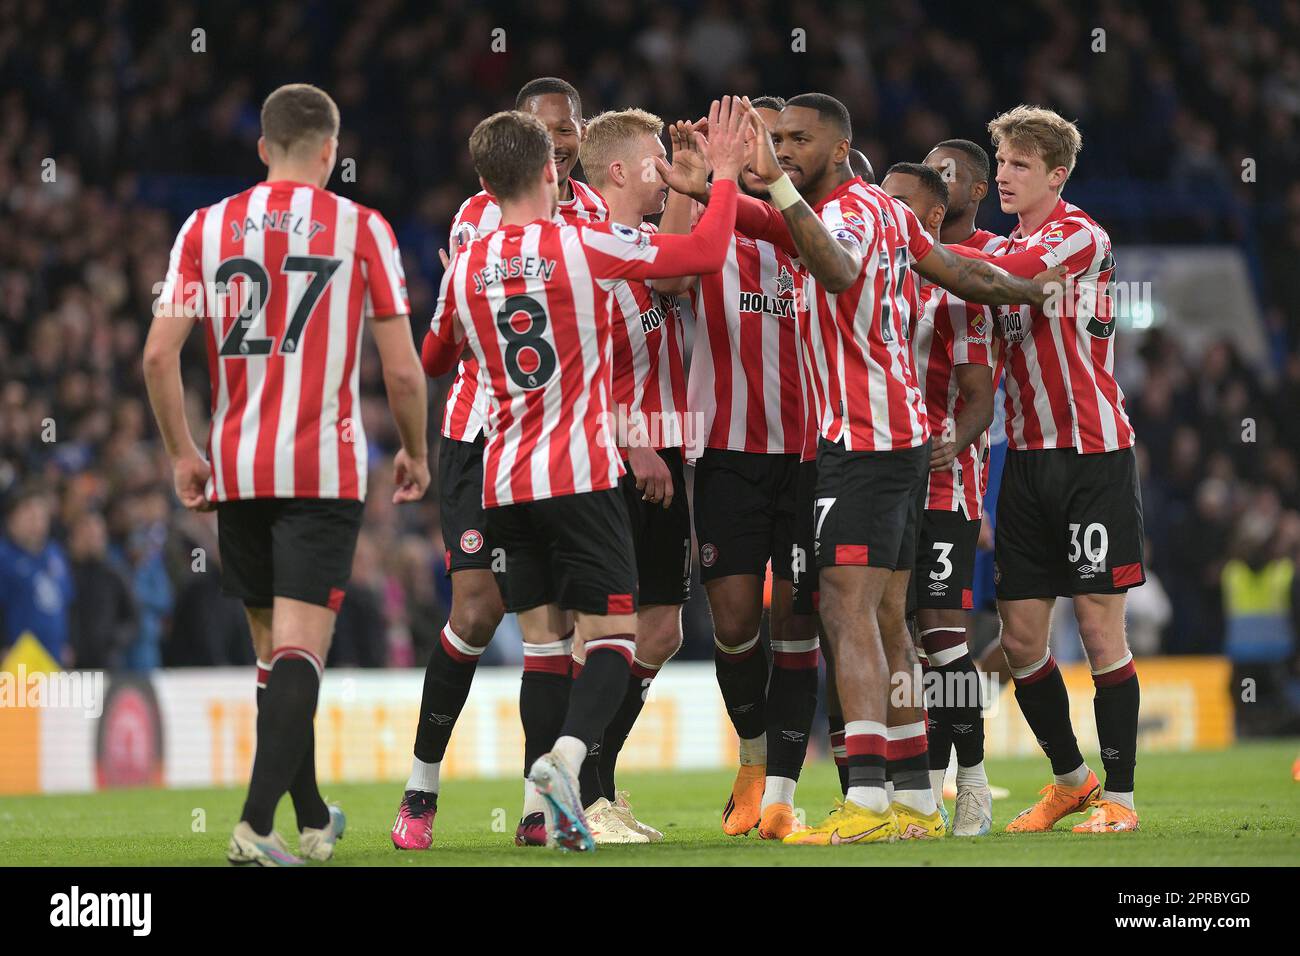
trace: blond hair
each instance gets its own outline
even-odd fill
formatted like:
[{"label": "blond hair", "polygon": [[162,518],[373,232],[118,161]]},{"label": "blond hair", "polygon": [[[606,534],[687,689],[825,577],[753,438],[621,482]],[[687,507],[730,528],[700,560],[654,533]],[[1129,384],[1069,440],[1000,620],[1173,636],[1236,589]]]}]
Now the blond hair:
[{"label": "blond hair", "polygon": [[620,111],[607,111],[600,114],[587,123],[579,154],[583,169],[589,181],[599,189],[608,181],[608,168],[611,163],[622,157],[626,149],[637,137],[647,134],[657,137],[662,133],[664,124],[660,117],[639,108],[633,108]]},{"label": "blond hair", "polygon": [[1049,172],[1059,166],[1067,169],[1067,177],[1073,172],[1078,154],[1082,148],[1082,137],[1076,125],[1050,109],[1022,104],[990,120],[988,127],[995,149],[1003,143],[1016,149],[1042,158]]}]

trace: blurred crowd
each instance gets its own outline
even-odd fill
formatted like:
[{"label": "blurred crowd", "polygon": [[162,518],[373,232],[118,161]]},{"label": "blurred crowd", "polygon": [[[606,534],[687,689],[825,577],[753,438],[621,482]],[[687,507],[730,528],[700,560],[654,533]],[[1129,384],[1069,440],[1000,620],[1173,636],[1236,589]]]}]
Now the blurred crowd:
[{"label": "blurred crowd", "polygon": [[[140,349],[176,228],[188,212],[259,179],[256,145],[260,99],[281,82],[311,80],[329,90],[343,111],[339,158],[354,161],[354,182],[337,173],[330,186],[385,213],[402,243],[416,330],[429,313],[441,271],[437,254],[458,204],[477,188],[464,142],[479,118],[513,103],[515,89],[533,75],[562,75],[580,87],[586,112],[641,104],[670,119],[699,115],[711,93],[832,91],[852,109],[856,141],[880,171],[953,135],[984,141],[987,119],[1021,100],[1051,106],[1081,123],[1086,147],[1066,193],[1106,225],[1115,243],[1231,243],[1248,255],[1271,350],[1267,369],[1243,365],[1226,322],[1222,341],[1194,354],[1172,329],[1147,333],[1137,361],[1119,370],[1139,437],[1154,589],[1139,598],[1135,634],[1143,652],[1219,652],[1229,643],[1243,588],[1266,572],[1293,594],[1300,525],[1300,294],[1292,277],[1300,252],[1300,0],[1223,5],[1193,0],[1142,3],[1041,1],[996,7],[896,0],[849,2],[538,0],[525,4],[298,3],[0,2],[0,501],[7,517],[0,545],[0,650],[29,621],[41,621],[54,655],[69,665],[134,667],[243,662],[251,656],[238,608],[221,596],[213,516],[179,512],[142,387]],[[331,662],[381,666],[420,663],[448,605],[434,488],[421,506],[396,510],[387,503],[385,467],[396,445],[373,352],[362,366],[365,423],[377,472]],[[196,335],[183,357],[194,434],[207,435],[207,367]],[[699,588],[688,615],[688,653],[710,646]],[[1012,224],[987,202],[980,225],[1003,232]],[[1282,619],[1294,656],[1294,598]],[[431,393],[431,432],[437,429],[442,387]]]}]

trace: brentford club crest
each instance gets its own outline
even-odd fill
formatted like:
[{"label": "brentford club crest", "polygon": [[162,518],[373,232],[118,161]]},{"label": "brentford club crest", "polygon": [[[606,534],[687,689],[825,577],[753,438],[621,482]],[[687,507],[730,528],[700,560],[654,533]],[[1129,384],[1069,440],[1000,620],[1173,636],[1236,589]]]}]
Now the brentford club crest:
[{"label": "brentford club crest", "polygon": [[717,549],[715,545],[711,543],[707,543],[701,546],[700,553],[700,558],[701,562],[704,567],[709,567],[713,566],[717,558]]},{"label": "brentford club crest", "polygon": [[776,287],[778,295],[787,295],[793,292],[794,283],[792,275],[787,267],[783,264],[781,270],[776,279]]},{"label": "brentford club crest", "polygon": [[460,540],[460,547],[464,553],[471,554],[478,552],[481,548],[483,544],[483,536],[479,531],[471,529],[464,532]]}]

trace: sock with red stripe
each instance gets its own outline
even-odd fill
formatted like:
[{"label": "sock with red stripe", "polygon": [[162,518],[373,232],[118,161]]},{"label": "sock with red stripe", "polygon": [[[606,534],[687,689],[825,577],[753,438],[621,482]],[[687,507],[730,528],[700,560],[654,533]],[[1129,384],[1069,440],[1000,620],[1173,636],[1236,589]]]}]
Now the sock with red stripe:
[{"label": "sock with red stripe", "polygon": [[1062,677],[1050,650],[1041,660],[1026,667],[1012,669],[1016,699],[1031,730],[1051,763],[1054,774],[1062,776],[1074,774],[1084,762],[1070,720],[1068,694]]},{"label": "sock with red stripe", "polygon": [[894,800],[925,816],[936,812],[936,805],[931,787],[926,721],[922,719],[906,724],[887,727],[887,777],[894,785]]},{"label": "sock with red stripe", "polygon": [[727,712],[739,737],[743,740],[750,740],[764,735],[766,727],[765,694],[768,681],[768,664],[759,636],[755,635],[752,639],[736,647],[729,647],[715,641],[715,669],[718,683]]},{"label": "sock with red stripe", "polygon": [[308,753],[320,682],[321,664],[313,653],[299,648],[282,647],[272,655],[270,672],[258,711],[256,751],[248,793],[241,817],[259,835],[269,835],[273,827],[275,810]]},{"label": "sock with red stripe", "polygon": [[[327,825],[329,820],[329,811],[319,791],[316,777],[314,719],[305,754],[289,786],[289,793],[295,812],[296,822],[299,832],[309,827],[319,829]],[[257,704],[260,711],[266,683],[271,667],[270,663],[258,660],[257,665]]]},{"label": "sock with red stripe", "polygon": [[922,633],[921,638],[931,668],[938,674],[936,703],[930,711],[931,723],[940,725],[940,736],[931,735],[931,768],[948,767],[949,745],[956,749],[958,766],[974,767],[984,761],[984,730],[979,673],[969,652],[965,628],[935,628]]},{"label": "sock with red stripe", "polygon": [[585,663],[579,676],[574,680],[567,713],[558,736],[581,740],[589,747],[592,741],[600,739],[622,702],[626,688],[635,645],[634,634],[608,636],[587,642]]},{"label": "sock with red stripe", "polygon": [[767,775],[797,781],[806,757],[809,734],[817,703],[818,663],[819,654],[817,637],[806,640],[796,641],[773,640],[772,671],[764,708],[767,746]]},{"label": "sock with red stripe", "polygon": [[616,800],[616,788],[615,777],[618,758],[625,743],[642,710],[652,682],[659,672],[661,665],[647,665],[634,657],[623,699],[617,711],[605,731],[599,763],[600,771],[601,794],[612,802]]},{"label": "sock with red stripe", "polygon": [[524,773],[526,777],[536,759],[551,749],[559,734],[569,702],[572,683],[571,673],[572,634],[556,641],[538,644],[523,644],[524,662],[519,701],[521,720],[525,738],[525,752]]},{"label": "sock with red stripe", "polygon": [[448,621],[441,632],[426,667],[414,751],[413,771],[406,788],[438,793],[438,768],[444,756],[452,733],[466,700],[484,648],[474,647],[461,640]]},{"label": "sock with red stripe", "polygon": [[1140,695],[1139,683],[1131,652],[1126,654],[1119,661],[1099,671],[1092,671],[1095,688],[1094,710],[1103,766],[1105,770],[1105,791],[1131,795],[1134,788],[1134,780]]},{"label": "sock with red stripe", "polygon": [[842,794],[846,794],[848,789],[848,765],[845,741],[845,724],[842,716],[837,714],[828,714],[828,720],[829,740],[831,753],[837,769]]},{"label": "sock with red stripe", "polygon": [[848,786],[845,792],[847,800],[878,813],[888,812],[889,802],[885,787],[887,731],[884,725],[876,721],[859,720],[845,722],[845,743],[848,766]]}]

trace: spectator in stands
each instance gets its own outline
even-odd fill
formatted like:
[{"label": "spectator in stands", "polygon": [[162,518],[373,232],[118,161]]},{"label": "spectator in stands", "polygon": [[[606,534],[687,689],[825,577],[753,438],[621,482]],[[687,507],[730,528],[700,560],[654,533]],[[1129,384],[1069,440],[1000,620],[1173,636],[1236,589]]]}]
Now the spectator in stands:
[{"label": "spectator in stands", "polygon": [[71,603],[69,622],[69,665],[80,669],[118,669],[123,653],[137,635],[138,617],[130,586],[120,570],[107,560],[107,532],[103,517],[97,511],[82,513],[74,522],[70,533],[69,546],[76,600]]},{"label": "spectator in stands", "polygon": [[4,539],[0,539],[0,615],[3,619],[3,628],[0,632],[0,656],[26,633],[35,637],[56,664],[64,664],[70,655],[68,643],[68,611],[74,595],[72,576],[62,546],[50,537],[51,505],[47,492],[29,485],[12,498],[6,519]]}]

